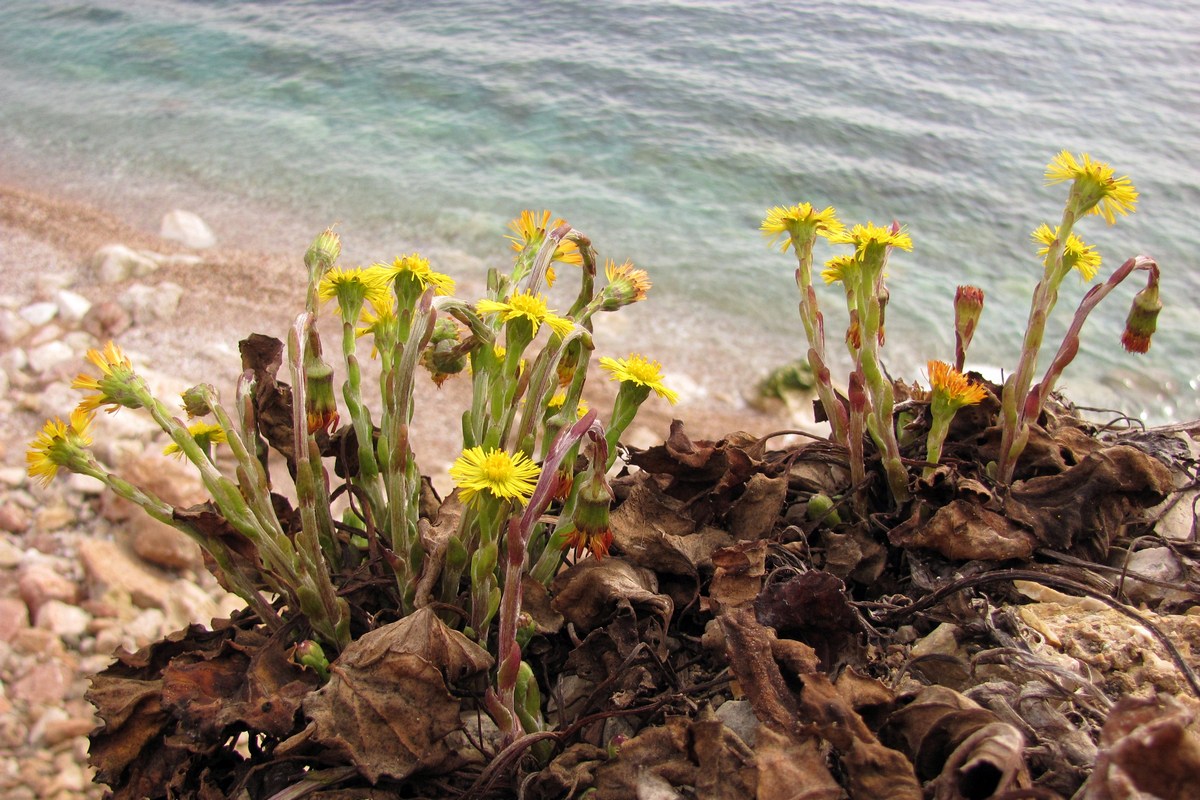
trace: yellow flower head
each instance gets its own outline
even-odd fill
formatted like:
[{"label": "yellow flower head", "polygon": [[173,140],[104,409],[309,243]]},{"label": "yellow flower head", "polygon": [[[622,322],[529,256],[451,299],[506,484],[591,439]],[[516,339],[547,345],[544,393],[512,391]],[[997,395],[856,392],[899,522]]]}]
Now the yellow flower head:
[{"label": "yellow flower head", "polygon": [[493,449],[487,452],[480,446],[465,449],[448,471],[458,487],[462,501],[471,504],[481,497],[490,497],[499,500],[516,500],[523,504],[528,501],[533,492],[540,473],[540,467],[532,462],[524,453],[519,452],[514,455],[499,449]]},{"label": "yellow flower head", "polygon": [[816,235],[828,237],[841,232],[845,226],[837,219],[835,209],[831,206],[821,210],[816,209],[808,202],[787,207],[777,206],[769,208],[759,230],[770,239],[769,245],[774,246],[779,239],[783,238],[781,250],[785,252],[798,241],[803,242]]},{"label": "yellow flower head", "polygon": [[860,263],[856,257],[847,255],[841,255],[833,258],[826,262],[825,268],[820,274],[826,285],[838,282],[851,286],[856,284]]},{"label": "yellow flower head", "polygon": [[144,404],[133,389],[133,385],[137,378],[129,358],[110,340],[102,351],[90,348],[86,358],[102,372],[99,378],[79,373],[71,387],[95,393],[85,397],[78,406],[88,412],[96,411],[100,406],[108,406],[107,411],[113,414],[119,407],[141,408]]},{"label": "yellow flower head", "polygon": [[[548,231],[552,231],[566,222],[558,217],[551,221],[551,211],[543,210],[540,215],[530,210],[523,210],[520,216],[509,223],[509,227],[515,235],[507,236],[518,255],[526,251],[536,252],[541,246]],[[552,261],[580,266],[584,261],[576,243],[565,240],[558,244],[552,257]],[[548,282],[552,285],[554,280],[548,277]]]},{"label": "yellow flower head", "polygon": [[677,393],[665,387],[662,381],[661,364],[657,361],[651,361],[638,354],[632,354],[626,359],[615,359],[607,356],[600,359],[600,366],[610,373],[611,379],[649,388],[672,404],[677,403],[679,398]]},{"label": "yellow flower head", "polygon": [[950,410],[956,410],[964,406],[977,404],[987,396],[987,391],[982,385],[969,381],[965,376],[946,363],[939,361],[929,361],[927,365],[928,369],[934,404],[942,403]]},{"label": "yellow flower head", "polygon": [[877,226],[869,222],[865,225],[857,224],[849,231],[843,230],[830,236],[829,241],[835,244],[852,244],[855,248],[856,258],[863,259],[870,247],[894,247],[911,252],[912,248],[912,242],[911,238],[904,229],[895,226],[889,227]]},{"label": "yellow flower head", "polygon": [[1095,214],[1103,217],[1110,226],[1115,223],[1115,214],[1125,215],[1136,210],[1138,193],[1128,176],[1114,177],[1114,171],[1109,164],[1092,160],[1089,154],[1081,153],[1078,158],[1064,149],[1047,165],[1045,174],[1046,185],[1072,181],[1072,198],[1076,204],[1075,211],[1078,215]]},{"label": "yellow flower head", "polygon": [[93,416],[92,412],[83,408],[76,408],[71,414],[68,424],[59,419],[48,420],[26,453],[27,471],[30,477],[36,479],[44,486],[48,486],[62,466],[76,472],[78,467],[89,463],[90,457],[86,450],[93,443],[88,431]]},{"label": "yellow flower head", "polygon": [[522,318],[531,324],[533,333],[536,334],[541,324],[546,324],[558,335],[565,336],[573,329],[574,323],[569,319],[558,316],[549,310],[544,296],[527,291],[512,295],[507,302],[503,302],[484,299],[478,302],[476,308],[480,314],[499,313],[505,324]]},{"label": "yellow flower head", "polygon": [[644,300],[652,284],[646,272],[637,268],[629,261],[617,265],[610,259],[605,266],[605,274],[609,284],[603,289],[602,309],[609,311]]},{"label": "yellow flower head", "polygon": [[[187,430],[200,448],[208,453],[213,445],[226,442],[227,440],[225,433],[219,425],[203,422],[199,422],[188,426]],[[163,455],[183,456],[183,451],[177,443],[172,442],[163,449]]]},{"label": "yellow flower head", "polygon": [[442,296],[452,295],[455,289],[455,281],[447,275],[433,271],[428,260],[416,253],[405,256],[397,257],[390,266],[381,264],[374,266],[380,270],[385,282],[389,284],[398,278],[404,276],[409,278],[419,285],[421,291],[432,285],[437,295]]},{"label": "yellow flower head", "polygon": [[[1092,246],[1085,243],[1075,234],[1071,232],[1063,251],[1063,265],[1068,269],[1077,269],[1084,280],[1091,281],[1096,277],[1101,261],[1100,253]],[[1058,237],[1059,227],[1057,226],[1052,230],[1047,224],[1043,224],[1030,235],[1033,241],[1042,245],[1037,252],[1044,257],[1048,255],[1051,246]]]},{"label": "yellow flower head", "polygon": [[327,301],[335,298],[344,315],[348,314],[356,317],[365,301],[371,301],[373,305],[385,305],[389,288],[383,283],[379,272],[358,267],[350,269],[335,267],[326,272],[318,286],[318,296],[321,301]]},{"label": "yellow flower head", "polygon": [[[547,408],[551,413],[561,408],[566,400],[566,390],[555,393],[548,401]],[[577,403],[576,414],[577,420],[585,416],[589,409],[587,402],[582,398]]]}]

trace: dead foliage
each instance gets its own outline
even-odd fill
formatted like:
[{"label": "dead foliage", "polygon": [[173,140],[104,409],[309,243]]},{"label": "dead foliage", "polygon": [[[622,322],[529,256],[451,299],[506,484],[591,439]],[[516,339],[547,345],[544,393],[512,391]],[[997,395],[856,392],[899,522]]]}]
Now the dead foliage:
[{"label": "dead foliage", "polygon": [[[354,642],[332,662],[327,681],[293,662],[291,649],[309,633],[294,619],[272,634],[250,613],[207,630],[194,626],[136,654],[124,654],[94,682],[91,697],[104,724],[92,737],[92,762],[116,798],[508,798],[757,798],[761,800],[1055,798],[1188,798],[1200,796],[1200,680],[1200,616],[1184,613],[1200,605],[1194,512],[1180,528],[1178,498],[1195,495],[1195,446],[1188,431],[1099,431],[1053,403],[1032,436],[1014,484],[1000,487],[988,475],[999,439],[992,415],[964,413],[952,428],[943,463],[928,480],[912,480],[914,499],[902,508],[889,507],[883,475],[873,463],[867,487],[850,487],[844,452],[825,440],[771,449],[772,440],[738,432],[718,441],[693,441],[677,421],[663,445],[630,454],[630,468],[616,480],[612,556],[568,564],[547,587],[525,585],[530,638],[522,648],[539,684],[546,727],[503,748],[483,702],[492,660],[485,648],[452,628],[460,613],[433,605],[397,621],[395,587],[381,561],[335,579],[353,608]],[[279,356],[259,343],[244,354],[265,393],[259,399],[265,438],[288,455],[278,430],[290,397],[273,379]],[[444,532],[431,494],[422,533],[435,564]],[[912,475],[921,473],[923,406],[913,401]],[[231,538],[210,508],[184,512],[197,527]],[[857,489],[867,498],[865,515],[849,500]],[[812,498],[834,498],[832,510]]]}]

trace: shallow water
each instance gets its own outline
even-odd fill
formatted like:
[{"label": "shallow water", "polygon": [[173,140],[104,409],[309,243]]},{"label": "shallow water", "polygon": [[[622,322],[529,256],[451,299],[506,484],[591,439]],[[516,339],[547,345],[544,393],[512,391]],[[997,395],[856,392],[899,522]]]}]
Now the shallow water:
[{"label": "shallow water", "polygon": [[[1041,185],[1044,165],[1058,150],[1086,151],[1132,177],[1142,195],[1137,213],[1111,228],[1091,217],[1077,230],[1104,255],[1101,278],[1131,254],[1148,253],[1163,266],[1165,308],[1150,354],[1130,357],[1117,344],[1133,288],[1122,287],[1092,315],[1079,356],[1061,384],[1076,401],[1121,409],[1154,422],[1200,417],[1198,339],[1200,167],[1200,24],[1189,2],[982,2],[838,2],[792,8],[764,2],[454,3],[254,3],[139,0],[80,2],[9,0],[0,34],[0,177],[37,177],[45,185],[148,216],[182,205],[211,219],[222,242],[293,250],[327,221],[339,221],[349,257],[372,261],[419,247],[437,254],[441,269],[474,279],[508,257],[503,226],[523,208],[550,208],[590,235],[604,257],[634,260],[656,280],[651,302],[618,326],[620,336],[719,395],[802,351],[790,256],[768,250],[757,228],[766,207],[803,201],[836,206],[844,220],[905,223],[916,247],[891,259],[887,362],[894,376],[916,378],[929,358],[952,358],[951,300],[957,283],[979,284],[989,298],[970,363],[1011,369],[1040,267],[1027,234],[1041,222],[1058,220],[1065,190]],[[1069,278],[1047,341],[1054,346],[1086,286]],[[833,341],[840,339],[839,292],[822,293]]]}]

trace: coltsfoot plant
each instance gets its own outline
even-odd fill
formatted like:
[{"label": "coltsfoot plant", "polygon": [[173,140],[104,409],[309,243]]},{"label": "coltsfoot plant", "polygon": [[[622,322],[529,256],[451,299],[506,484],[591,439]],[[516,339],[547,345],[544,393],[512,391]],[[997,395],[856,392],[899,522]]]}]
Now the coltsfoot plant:
[{"label": "coltsfoot plant", "polygon": [[[61,468],[95,477],[155,518],[185,532],[208,553],[223,584],[238,594],[272,631],[301,630],[295,659],[322,669],[358,635],[345,596],[350,585],[381,568],[391,575],[392,617],[402,617],[427,606],[458,611],[445,617],[495,653],[497,668],[487,706],[506,737],[541,724],[520,679],[529,675],[518,644],[523,576],[549,584],[569,551],[606,556],[610,543],[608,470],[616,456],[616,443],[652,391],[674,403],[658,363],[637,354],[600,360],[600,366],[621,384],[605,427],[581,399],[593,352],[593,318],[643,300],[651,285],[647,273],[627,262],[599,267],[588,237],[548,212],[524,212],[511,224],[514,259],[511,271],[489,273],[487,296],[473,303],[455,297],[455,281],[415,253],[365,267],[340,266],[340,238],[329,229],[318,236],[305,255],[308,283],[306,305],[286,336],[290,387],[274,380],[285,357],[282,342],[258,335],[243,342],[243,372],[231,406],[208,384],[192,387],[174,407],[154,397],[123,351],[111,342],[87,356],[97,372],[80,375],[73,385],[87,393],[67,421],[49,420],[28,451],[29,474],[49,484]],[[98,461],[91,450],[94,415],[99,408],[146,412],[172,440],[168,448],[195,466],[212,501],[206,509],[178,509],[116,475]],[[457,489],[442,505],[458,513],[439,515],[439,531],[421,509],[427,489],[413,449],[414,385],[423,369],[438,386],[456,376],[471,382],[470,404],[462,411],[462,452],[449,470]],[[283,455],[295,484],[298,513],[283,513],[266,469],[270,449]],[[550,308],[544,289],[553,283],[561,272],[579,281],[574,301],[563,314]],[[338,357],[327,359],[315,322],[329,305],[340,322]],[[367,385],[362,357],[379,358],[378,385]],[[215,447],[228,447],[230,458],[216,458]]]},{"label": "coltsfoot plant", "polygon": [[[914,243],[901,225],[856,224],[848,230],[831,206],[821,210],[809,203],[769,208],[760,230],[796,254],[800,315],[807,343],[806,359],[814,374],[819,402],[830,425],[832,438],[847,448],[853,485],[861,492],[866,483],[864,460],[864,430],[876,448],[893,501],[900,506],[910,497],[909,472],[900,450],[893,384],[882,368],[885,312],[890,294],[885,281],[886,262],[892,250],[911,251]],[[1103,284],[1092,288],[1083,298],[1062,343],[1040,383],[1033,383],[1048,318],[1055,306],[1061,281],[1074,270],[1087,282],[1096,278],[1101,261],[1099,253],[1075,234],[1076,224],[1087,215],[1100,215],[1108,223],[1135,210],[1138,195],[1129,178],[1115,176],[1112,168],[1085,153],[1077,156],[1063,150],[1046,166],[1046,184],[1069,183],[1069,192],[1059,225],[1041,224],[1032,234],[1044,271],[1034,291],[1019,360],[1000,391],[1000,450],[989,473],[1001,484],[1009,484],[1029,436],[1060,374],[1078,352],[1081,329],[1092,308],[1135,270],[1148,273],[1147,285],[1135,298],[1121,341],[1126,350],[1145,353],[1160,310],[1158,264],[1143,255],[1128,260]],[[929,361],[932,405],[925,474],[937,463],[951,418],[960,407],[981,402],[988,390],[963,376],[967,350],[976,331],[984,303],[983,291],[976,287],[959,286],[954,300],[955,366],[941,361]],[[828,260],[820,274],[826,284],[841,284],[850,321],[843,338],[852,364],[844,396],[834,389],[824,323],[813,281],[813,249],[818,237],[853,250]]]}]

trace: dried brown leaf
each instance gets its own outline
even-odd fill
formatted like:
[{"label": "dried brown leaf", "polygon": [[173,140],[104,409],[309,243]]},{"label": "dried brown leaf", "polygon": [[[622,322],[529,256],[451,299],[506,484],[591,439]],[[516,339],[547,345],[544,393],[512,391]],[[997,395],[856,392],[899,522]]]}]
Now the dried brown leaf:
[{"label": "dried brown leaf", "polygon": [[1124,697],[1112,709],[1101,733],[1100,752],[1093,773],[1077,797],[1081,800],[1140,800],[1145,797],[1160,800],[1190,800],[1200,796],[1200,737],[1193,713],[1171,698],[1164,696],[1147,698]]},{"label": "dried brown leaf", "polygon": [[891,530],[888,535],[892,544],[907,549],[933,550],[948,559],[960,561],[979,560],[1000,561],[1012,559],[1029,559],[1038,541],[1032,533],[998,514],[966,500],[955,500],[947,505],[934,510],[922,502],[911,517]]},{"label": "dried brown leaf", "polygon": [[427,608],[399,622],[379,628],[351,643],[331,666],[330,683],[304,700],[304,711],[313,723],[312,740],[353,762],[371,783],[384,775],[401,780],[419,771],[435,770],[452,754],[445,740],[448,734],[460,727],[459,701],[448,694],[442,668],[458,678],[491,661],[489,656],[463,636],[446,628]]},{"label": "dried brown leaf", "polygon": [[618,557],[601,559],[584,559],[556,576],[551,587],[552,607],[580,631],[589,631],[609,621],[622,605],[637,606],[668,621],[673,612],[674,606],[671,598],[659,593],[657,579],[652,571],[637,567]]}]

